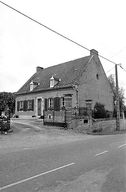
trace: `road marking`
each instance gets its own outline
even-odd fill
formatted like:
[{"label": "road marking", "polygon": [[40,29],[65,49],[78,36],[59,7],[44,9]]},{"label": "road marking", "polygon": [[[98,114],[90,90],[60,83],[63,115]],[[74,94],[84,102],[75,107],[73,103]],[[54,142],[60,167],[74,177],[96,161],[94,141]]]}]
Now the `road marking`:
[{"label": "road marking", "polygon": [[69,163],[71,164],[67,164],[57,168],[44,172],[31,177],[21,180],[11,184],[4,186],[0,188],[0,191],[14,186],[25,182],[36,178],[47,174],[53,172],[64,168],[70,166],[74,165],[76,163]]},{"label": "road marking", "polygon": [[106,153],[109,151],[103,151],[103,152],[96,154],[95,157]]},{"label": "road marking", "polygon": [[118,148],[122,148],[122,147],[126,146],[126,144],[124,144],[119,146],[118,147]]},{"label": "road marking", "polygon": [[33,149],[31,147],[25,147],[23,148],[24,150]]}]

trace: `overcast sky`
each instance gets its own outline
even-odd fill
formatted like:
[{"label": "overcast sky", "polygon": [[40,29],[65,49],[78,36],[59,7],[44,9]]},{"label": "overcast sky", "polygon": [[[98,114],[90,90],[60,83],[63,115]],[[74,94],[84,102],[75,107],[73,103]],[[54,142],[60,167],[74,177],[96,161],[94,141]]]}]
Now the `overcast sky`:
[{"label": "overcast sky", "polygon": [[[122,63],[122,65],[126,70],[126,10],[126,4],[125,0],[2,0],[6,3],[44,24],[51,28],[81,44],[89,49],[96,49],[100,54],[117,63]],[[46,29],[8,8],[0,3],[0,91],[6,91],[15,92],[35,73],[37,65],[45,68],[47,67],[89,55],[89,52],[66,40]],[[119,68],[118,71],[119,81],[119,85],[125,89],[125,97],[126,95],[126,72]],[[107,62],[106,60],[100,59],[107,75],[114,74],[114,64]]]}]

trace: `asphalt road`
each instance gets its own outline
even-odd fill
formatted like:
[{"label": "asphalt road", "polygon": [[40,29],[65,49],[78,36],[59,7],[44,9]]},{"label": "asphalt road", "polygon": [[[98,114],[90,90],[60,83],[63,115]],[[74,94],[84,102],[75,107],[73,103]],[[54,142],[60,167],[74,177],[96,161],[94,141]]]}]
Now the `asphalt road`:
[{"label": "asphalt road", "polygon": [[120,135],[100,136],[95,136],[91,139],[87,140],[80,140],[69,143],[52,146],[41,147],[37,148],[24,148],[24,150],[12,152],[13,151],[0,155],[0,191],[5,192],[54,192],[75,192],[73,191],[79,192],[83,191],[84,192],[126,192],[126,134],[118,134]]}]

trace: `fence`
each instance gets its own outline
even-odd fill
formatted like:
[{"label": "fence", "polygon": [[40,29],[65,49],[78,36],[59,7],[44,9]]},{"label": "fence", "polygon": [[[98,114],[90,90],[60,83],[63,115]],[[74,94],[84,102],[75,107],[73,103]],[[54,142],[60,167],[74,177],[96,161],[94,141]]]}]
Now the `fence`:
[{"label": "fence", "polygon": [[[73,128],[78,129],[79,126],[81,130],[82,129],[101,130],[108,132],[110,131],[114,131],[116,128],[116,120],[111,118],[97,119],[91,119],[92,123],[90,123],[90,119],[89,117],[87,108],[82,108],[82,107],[78,109],[76,108],[63,109],[59,111],[49,110],[48,111],[44,111],[44,119],[43,121],[44,125],[58,126],[62,127]],[[122,120],[121,118],[120,123],[121,127],[119,128],[122,130],[126,129],[126,120]]]},{"label": "fence", "polygon": [[47,110],[49,111],[44,111],[44,120],[43,121],[44,125],[58,126],[65,127],[66,125],[66,110],[57,111],[51,110]]},{"label": "fence", "polygon": [[58,126],[65,127],[69,126],[70,122],[71,124],[72,119],[80,118],[84,118],[85,116],[86,114],[87,116],[86,109],[87,108],[78,108],[80,109],[72,108],[66,108],[68,109],[63,109],[59,111],[51,110],[44,111],[44,119],[43,121],[44,125]]}]

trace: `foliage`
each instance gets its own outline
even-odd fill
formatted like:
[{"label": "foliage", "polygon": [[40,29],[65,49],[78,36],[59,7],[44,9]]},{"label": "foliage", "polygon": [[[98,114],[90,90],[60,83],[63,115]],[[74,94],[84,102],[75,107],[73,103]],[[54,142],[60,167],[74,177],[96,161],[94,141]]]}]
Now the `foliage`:
[{"label": "foliage", "polygon": [[6,111],[9,110],[11,114],[13,114],[15,109],[15,94],[14,93],[6,92],[0,92],[0,114],[2,111]]},{"label": "foliage", "polygon": [[126,106],[124,106],[124,113],[126,119]]},{"label": "foliage", "polygon": [[[119,99],[120,107],[120,111],[123,111],[124,109],[125,103],[124,90],[122,87],[120,88],[119,89]],[[108,78],[110,84],[112,88],[114,95],[114,105],[116,102],[116,85],[113,75],[110,75]],[[113,110],[116,112],[116,109]]]},{"label": "foliage", "polygon": [[96,103],[94,107],[93,116],[93,118],[97,119],[100,118],[106,118],[107,116],[107,111],[105,109],[104,105],[100,103]]}]

